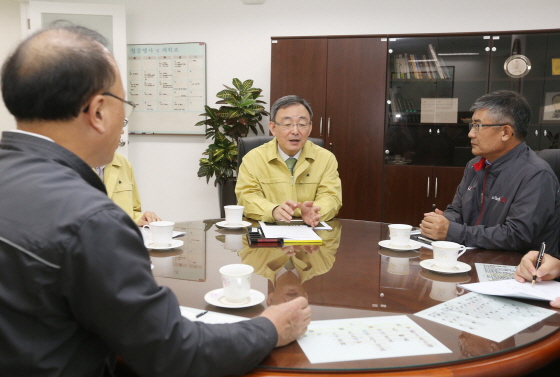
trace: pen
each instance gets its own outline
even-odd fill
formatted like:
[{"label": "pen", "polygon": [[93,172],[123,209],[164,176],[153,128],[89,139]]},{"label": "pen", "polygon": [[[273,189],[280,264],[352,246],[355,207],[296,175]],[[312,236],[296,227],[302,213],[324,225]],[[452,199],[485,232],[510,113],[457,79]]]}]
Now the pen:
[{"label": "pen", "polygon": [[[539,251],[537,260],[536,265],[536,270],[538,270],[541,264],[544,254],[544,253],[546,246],[544,241],[541,245],[540,251]],[[534,275],[532,281],[532,285],[533,287],[538,276]]]},{"label": "pen", "polygon": [[204,315],[208,313],[208,311],[204,311],[200,313],[199,313],[194,317],[199,318]]}]

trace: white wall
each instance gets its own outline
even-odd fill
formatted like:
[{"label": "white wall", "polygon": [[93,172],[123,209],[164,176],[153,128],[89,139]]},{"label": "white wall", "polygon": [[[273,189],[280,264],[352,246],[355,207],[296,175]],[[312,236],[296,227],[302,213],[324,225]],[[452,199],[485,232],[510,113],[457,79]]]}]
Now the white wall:
[{"label": "white wall", "polygon": [[[264,89],[264,100],[270,103],[270,36],[291,36],[432,33],[542,29],[560,28],[560,1],[544,0],[349,0],[268,0],[262,5],[244,5],[241,0],[70,0],[65,2],[90,3],[117,3],[126,5],[128,43],[207,42],[207,103],[213,106],[216,100],[215,94],[234,77],[255,80],[255,86]],[[130,135],[129,157],[134,166],[145,210],[152,210],[169,220],[192,220],[218,217],[217,190],[197,177],[198,160],[208,144],[203,136],[182,136]],[[5,0],[0,0],[2,14]]]}]

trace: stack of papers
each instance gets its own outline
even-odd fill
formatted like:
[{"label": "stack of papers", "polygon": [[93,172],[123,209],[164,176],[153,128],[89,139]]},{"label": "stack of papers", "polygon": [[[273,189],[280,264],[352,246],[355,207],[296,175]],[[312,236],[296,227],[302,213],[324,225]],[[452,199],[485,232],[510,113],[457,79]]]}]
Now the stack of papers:
[{"label": "stack of papers", "polygon": [[298,226],[288,226],[268,225],[261,221],[259,223],[266,238],[284,238],[284,244],[322,244],[322,240],[312,228],[306,225]]},{"label": "stack of papers", "polygon": [[536,282],[534,286],[532,286],[531,282],[520,283],[513,279],[504,280],[466,284],[460,284],[460,286],[468,290],[481,294],[508,297],[539,300],[552,301],[559,297],[560,297],[560,282],[554,281],[546,281]]}]

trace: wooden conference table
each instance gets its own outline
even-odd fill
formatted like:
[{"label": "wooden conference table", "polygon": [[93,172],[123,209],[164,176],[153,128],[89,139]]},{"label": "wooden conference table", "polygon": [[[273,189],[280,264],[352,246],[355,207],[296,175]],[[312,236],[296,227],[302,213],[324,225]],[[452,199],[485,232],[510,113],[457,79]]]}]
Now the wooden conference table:
[{"label": "wooden conference table", "polygon": [[[180,305],[200,309],[246,317],[258,316],[267,306],[266,301],[253,307],[230,309],[208,304],[204,299],[205,293],[223,287],[218,269],[225,264],[242,263],[253,265],[252,288],[278,301],[305,293],[313,310],[312,320],[359,318],[398,315],[406,315],[450,349],[453,353],[311,364],[297,342],[276,349],[247,376],[337,376],[341,374],[360,376],[519,376],[538,369],[560,356],[560,311],[544,320],[499,343],[415,316],[415,313],[466,293],[456,284],[479,281],[474,263],[517,265],[523,255],[512,252],[481,250],[469,250],[459,259],[473,268],[468,272],[445,275],[423,269],[419,264],[423,259],[432,259],[432,250],[424,248],[417,251],[394,251],[380,247],[377,242],[389,239],[387,224],[362,221],[336,219],[329,222],[333,231],[318,231],[324,245],[306,248],[295,247],[290,254],[301,267],[300,278],[303,282],[272,285],[273,274],[269,267],[287,260],[286,254],[278,248],[249,248],[245,237],[246,229],[227,229],[218,227],[215,220],[176,223],[176,230],[186,232],[183,246],[170,251],[150,251],[154,275],[159,284],[167,286],[177,295]],[[524,302],[547,308],[549,302],[529,300]]]}]

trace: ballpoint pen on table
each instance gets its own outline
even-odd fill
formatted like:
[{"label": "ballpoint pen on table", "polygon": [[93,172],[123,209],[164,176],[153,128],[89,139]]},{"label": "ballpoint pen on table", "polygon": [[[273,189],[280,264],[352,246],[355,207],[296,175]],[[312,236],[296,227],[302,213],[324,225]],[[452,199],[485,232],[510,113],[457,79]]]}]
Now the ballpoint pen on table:
[{"label": "ballpoint pen on table", "polygon": [[208,311],[204,311],[200,313],[199,313],[194,317],[199,318],[204,315],[208,313]]},{"label": "ballpoint pen on table", "polygon": [[[536,263],[536,270],[538,270],[541,264],[546,246],[544,241],[541,245],[540,252],[539,250],[538,257]],[[537,278],[536,273],[533,277],[532,282],[532,286],[534,285]]]}]

